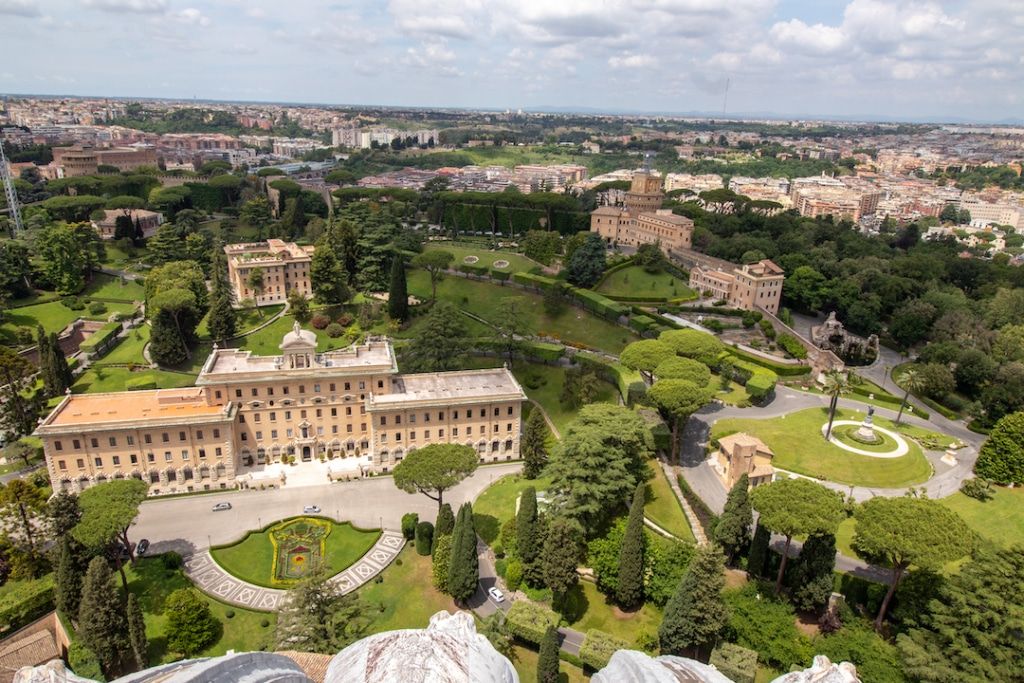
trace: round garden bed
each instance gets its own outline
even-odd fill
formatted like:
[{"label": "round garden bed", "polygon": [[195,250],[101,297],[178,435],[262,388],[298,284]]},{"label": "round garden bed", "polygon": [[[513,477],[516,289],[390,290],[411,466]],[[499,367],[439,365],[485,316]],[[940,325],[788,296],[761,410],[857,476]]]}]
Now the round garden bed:
[{"label": "round garden bed", "polygon": [[[883,458],[894,458],[902,456],[909,452],[909,444],[901,435],[884,428],[874,426],[873,431],[876,441],[870,442],[862,437],[857,433],[863,423],[846,420],[837,420],[833,424],[830,440],[834,445],[845,450],[862,455]],[[823,427],[823,433],[827,428],[827,422]]]},{"label": "round garden bed", "polygon": [[503,270],[509,268],[511,264],[508,260],[500,259],[494,261],[492,265],[496,269]]},{"label": "round garden bed", "polygon": [[329,575],[337,574],[356,562],[371,549],[381,535],[380,530],[361,530],[347,523],[339,523],[324,517],[302,516],[276,522],[261,530],[251,532],[235,543],[211,548],[211,556],[224,570],[239,579],[260,586],[279,589],[290,587],[302,579],[321,561]]}]

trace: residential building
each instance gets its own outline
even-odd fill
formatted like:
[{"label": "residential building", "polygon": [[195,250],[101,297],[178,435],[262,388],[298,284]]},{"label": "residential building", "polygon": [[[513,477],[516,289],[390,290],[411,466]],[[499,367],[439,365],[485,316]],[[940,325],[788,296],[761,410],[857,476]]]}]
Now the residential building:
[{"label": "residential building", "polygon": [[762,441],[746,433],[738,433],[722,437],[718,440],[719,446],[709,459],[711,465],[727,490],[731,489],[743,474],[747,474],[750,488],[773,481],[774,469],[772,465],[773,453]]},{"label": "residential building", "polygon": [[728,306],[744,310],[755,310],[762,309],[774,315],[778,313],[784,279],[784,271],[770,260],[764,259],[757,263],[736,266],[729,272],[720,268],[714,268],[697,265],[690,270],[689,287],[701,293],[710,294],[714,299],[726,301]]},{"label": "residential building", "polygon": [[674,214],[671,210],[660,209],[664,196],[661,187],[661,178],[645,170],[634,173],[629,191],[625,193],[624,208],[601,206],[591,214],[591,231],[597,233],[610,244],[634,247],[647,243],[660,243],[663,249],[669,252],[690,248],[694,222],[688,218]]},{"label": "residential building", "polygon": [[700,174],[696,175],[687,173],[669,173],[665,175],[664,192],[671,192],[675,190],[688,190],[695,193],[716,189],[724,187],[723,178],[717,174]]},{"label": "residential building", "polygon": [[971,219],[971,225],[981,227],[992,224],[1007,225],[1017,230],[1024,229],[1024,206],[1018,206],[1010,204],[985,202],[978,198],[970,197],[963,197],[959,203],[960,209],[969,211]]},{"label": "residential building", "polygon": [[[154,235],[160,225],[165,221],[162,213],[139,209],[131,209],[127,214],[142,231],[144,239]],[[113,239],[115,235],[116,218],[127,213],[122,210],[104,210],[104,219],[90,222],[103,239]]]},{"label": "residential building", "polygon": [[246,350],[213,348],[192,388],[66,396],[35,432],[42,441],[53,490],[81,490],[96,483],[133,477],[150,483],[152,494],[232,488],[245,482],[248,472],[268,469],[292,455],[297,467],[328,469],[333,464],[350,465],[357,473],[388,472],[410,452],[433,443],[457,443],[474,447],[482,463],[518,459],[522,403],[527,396],[507,368],[415,374],[399,374],[393,347],[387,339],[373,340],[341,350],[318,353],[315,334],[296,325],[280,343],[280,356],[257,356]]},{"label": "residential building", "polygon": [[[262,306],[285,302],[290,292],[296,289],[309,299],[312,295],[310,268],[314,246],[301,246],[278,239],[270,239],[264,242],[232,244],[223,247],[227,256],[229,280],[233,289],[236,303],[248,299],[253,300],[257,306]],[[249,286],[248,279],[253,270],[259,270],[263,276],[263,291],[258,293]]]}]

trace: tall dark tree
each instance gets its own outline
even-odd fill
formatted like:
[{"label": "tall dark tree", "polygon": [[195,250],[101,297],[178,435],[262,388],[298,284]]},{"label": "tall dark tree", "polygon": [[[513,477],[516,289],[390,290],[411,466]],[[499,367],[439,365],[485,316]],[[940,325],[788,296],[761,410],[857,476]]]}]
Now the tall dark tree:
[{"label": "tall dark tree", "polygon": [[321,567],[316,567],[296,586],[289,591],[289,600],[279,614],[277,629],[277,644],[280,649],[295,649],[300,651],[327,654],[336,653],[362,636],[369,624],[368,607],[356,593],[343,594],[341,586],[337,582],[333,582]]},{"label": "tall dark tree", "polygon": [[421,372],[432,372],[452,370],[458,368],[469,347],[467,330],[462,313],[449,302],[442,301],[434,304],[420,328],[419,333],[411,342],[405,354],[406,364],[410,371]]},{"label": "tall dark tree", "polygon": [[311,261],[310,272],[311,288],[315,297],[320,303],[329,304],[342,304],[350,298],[350,291],[348,285],[348,276],[334,251],[331,235],[327,231],[318,241]]},{"label": "tall dark tree", "polygon": [[553,591],[555,604],[561,604],[571,588],[577,584],[579,579],[577,568],[580,560],[582,535],[580,528],[574,521],[564,517],[555,517],[548,525],[546,536],[541,558],[544,582]]},{"label": "tall dark tree", "polygon": [[395,254],[392,260],[388,305],[388,314],[392,319],[403,322],[409,318],[408,291],[404,261],[400,254]]},{"label": "tall dark tree", "polygon": [[83,574],[81,565],[80,548],[76,548],[77,544],[69,535],[64,535],[61,539],[60,544],[57,548],[57,557],[54,595],[57,608],[66,615],[77,617],[82,595]]},{"label": "tall dark tree", "polygon": [[220,242],[215,242],[211,252],[211,284],[210,307],[208,314],[208,327],[212,338],[219,343],[223,343],[234,336],[237,331],[237,315],[234,305],[234,299],[233,290],[228,280],[226,258]]},{"label": "tall dark tree", "polygon": [[109,672],[118,660],[119,656],[129,645],[128,630],[121,599],[113,585],[111,572],[107,559],[99,556],[93,558],[89,565],[83,585],[78,615],[78,637],[97,657],[105,672]]},{"label": "tall dark tree", "polygon": [[724,556],[717,545],[706,545],[699,548],[676,592],[666,605],[663,620],[659,628],[659,637],[662,653],[688,656],[700,659],[706,658],[728,620],[728,610],[721,594],[725,584],[724,569]]},{"label": "tall dark tree", "polygon": [[450,504],[444,503],[439,509],[435,520],[433,538],[432,537],[431,555],[435,551],[439,540],[441,536],[450,535],[454,532],[455,518]]},{"label": "tall dark tree", "polygon": [[731,488],[722,514],[715,527],[714,534],[715,541],[722,547],[729,565],[733,565],[746,548],[750,540],[750,530],[752,523],[752,512],[748,496],[749,478],[745,472]]},{"label": "tall dark tree", "polygon": [[54,537],[59,538],[71,532],[81,519],[81,513],[78,498],[75,494],[61,490],[50,499],[48,505],[48,515]]},{"label": "tall dark tree", "polygon": [[523,566],[524,575],[530,585],[536,585],[542,581],[542,574],[539,560],[543,544],[538,521],[538,511],[535,487],[527,487],[520,494],[519,507],[516,518],[516,545],[518,554]]},{"label": "tall dark tree", "polygon": [[644,531],[644,507],[646,496],[646,483],[642,482],[636,488],[629,514],[619,556],[619,568],[616,598],[619,605],[628,609],[634,609],[642,605],[644,594],[644,576],[645,572],[644,559],[645,540]]},{"label": "tall dark tree", "polygon": [[754,577],[760,577],[764,576],[769,555],[769,548],[771,533],[764,525],[759,524],[756,528],[750,547],[747,560],[747,570],[748,574]]},{"label": "tall dark tree", "polygon": [[600,278],[606,266],[606,251],[603,239],[595,233],[589,233],[583,242],[572,254],[567,263],[567,280],[571,283],[580,287],[588,288],[594,285]]},{"label": "tall dark tree", "polygon": [[792,589],[792,599],[797,608],[806,611],[820,610],[827,603],[833,589],[833,571],[835,567],[836,549],[835,536],[831,534],[813,534],[804,542],[799,556],[793,568]]},{"label": "tall dark tree", "polygon": [[147,666],[147,655],[148,645],[143,614],[137,598],[134,593],[129,593],[127,601],[126,611],[130,644],[137,668],[142,669]]},{"label": "tall dark tree", "polygon": [[558,683],[560,670],[559,641],[557,629],[549,624],[540,643],[540,648],[537,666],[537,683]]},{"label": "tall dark tree", "polygon": [[59,395],[55,387],[55,379],[52,364],[53,354],[49,345],[49,337],[46,333],[41,325],[37,326],[36,340],[39,372],[39,376],[43,383],[43,387],[47,396],[51,397]]},{"label": "tall dark tree", "polygon": [[74,378],[73,373],[67,361],[67,358],[61,349],[58,337],[55,332],[50,332],[48,339],[48,348],[51,355],[50,365],[53,378],[53,382],[54,396],[63,395],[66,391],[74,382]]},{"label": "tall dark tree", "polygon": [[166,625],[167,645],[171,651],[190,657],[206,648],[216,640],[221,628],[211,611],[208,602],[192,588],[183,588],[173,591],[166,599],[164,609],[167,619]]},{"label": "tall dark tree", "polygon": [[449,593],[457,602],[464,603],[476,592],[479,576],[479,571],[477,551],[477,538],[474,524],[472,508],[470,503],[465,503],[461,506],[456,519],[452,541],[452,549],[449,568],[448,587]]},{"label": "tall dark tree", "polygon": [[540,476],[548,462],[548,455],[547,442],[548,428],[543,413],[538,407],[534,406],[526,423],[520,445],[520,453],[524,463],[523,475],[528,479],[534,479]]}]

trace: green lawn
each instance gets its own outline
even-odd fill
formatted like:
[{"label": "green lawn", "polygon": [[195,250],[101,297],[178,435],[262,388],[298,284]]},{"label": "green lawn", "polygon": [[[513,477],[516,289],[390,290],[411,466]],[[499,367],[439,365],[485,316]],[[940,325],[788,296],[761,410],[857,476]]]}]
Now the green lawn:
[{"label": "green lawn", "polygon": [[649,273],[640,266],[632,266],[611,272],[596,290],[601,293],[610,296],[638,297],[649,296],[655,298],[682,299],[696,299],[696,293],[686,285],[686,282],[667,272]]},{"label": "green lawn", "polygon": [[681,539],[692,543],[696,542],[684,512],[675,495],[672,491],[662,469],[658,463],[652,461],[649,466],[654,473],[654,478],[648,481],[647,490],[647,501],[644,508],[645,516],[662,528]]},{"label": "green lawn", "polygon": [[433,588],[431,557],[417,554],[412,544],[407,544],[396,559],[375,579],[358,590],[357,595],[370,604],[374,620],[369,629],[369,634],[399,629],[426,628],[431,616],[442,610],[453,613],[459,610],[450,597]]},{"label": "green lawn", "polygon": [[971,528],[984,538],[1003,546],[1024,544],[1024,488],[1010,488],[993,487],[994,496],[990,501],[982,502],[958,492],[952,496],[939,500],[942,504],[957,512]]},{"label": "green lawn", "polygon": [[130,379],[148,378],[153,380],[158,388],[176,388],[193,386],[196,378],[195,374],[183,373],[149,369],[133,372],[126,368],[94,366],[80,376],[72,387],[73,393],[98,393],[126,391],[126,382]]},{"label": "green lawn", "polygon": [[644,631],[656,634],[662,618],[661,612],[651,604],[645,604],[640,610],[630,613],[623,612],[613,605],[597,588],[595,584],[588,581],[580,581],[578,585],[570,591],[567,597],[567,606],[565,612],[570,627],[584,633],[590,629],[598,629],[622,639],[636,649],[636,637]]},{"label": "green lawn", "polygon": [[[496,312],[500,301],[507,297],[517,297],[523,300],[523,315],[525,326],[530,333],[541,334],[599,349],[616,354],[628,343],[637,339],[633,333],[627,330],[575,307],[567,305],[557,316],[550,316],[545,312],[541,296],[511,287],[506,287],[486,281],[476,281],[448,274],[438,285],[438,296],[490,322],[496,322]],[[431,290],[428,273],[422,270],[411,270],[408,275],[409,292],[421,298],[428,300]]]},{"label": "green lawn", "polygon": [[131,331],[114,347],[112,351],[98,361],[98,365],[110,365],[134,363],[139,364],[146,364],[143,352],[144,347],[149,342],[151,327],[144,324]]},{"label": "green lawn", "polygon": [[[483,247],[475,248],[463,245],[456,245],[445,242],[431,242],[426,245],[426,250],[443,250],[451,253],[456,257],[452,263],[453,268],[466,263],[466,257],[477,257],[476,265],[485,265],[490,269],[513,273],[518,272],[527,272],[534,268],[543,267],[539,263],[520,254],[514,252],[489,250]],[[499,268],[494,265],[495,261],[507,261],[509,265]]]},{"label": "green lawn", "polygon": [[529,480],[518,474],[510,474],[502,477],[485,489],[473,502],[474,522],[478,534],[489,546],[497,540],[501,526],[515,515],[516,501],[522,490],[532,486],[540,493],[550,486],[551,480],[545,477]]},{"label": "green lawn", "polygon": [[[539,653],[516,643],[513,647],[511,660],[518,674],[521,683],[529,683],[536,680]],[[591,679],[580,668],[564,661],[560,661],[560,670],[559,683],[584,683]]]},{"label": "green lawn", "polygon": [[128,280],[123,282],[117,277],[100,273],[95,273],[81,295],[84,298],[104,300],[143,301],[145,296],[144,287],[137,282]]},{"label": "green lawn", "polygon": [[[909,441],[910,453],[898,458],[878,458],[855,454],[824,441],[820,428],[827,422],[828,414],[826,408],[811,408],[776,418],[764,420],[745,418],[720,419],[712,428],[712,437],[719,437],[728,433],[745,432],[761,439],[775,454],[774,467],[809,476],[846,484],[876,487],[903,487],[921,483],[929,478],[932,472],[930,465],[915,442]],[[838,410],[836,419],[863,419],[863,413],[848,410]],[[875,416],[875,425],[891,428],[891,421]]]},{"label": "green lawn", "polygon": [[[236,317],[237,321],[236,326],[237,334],[242,334],[257,327],[267,321],[284,308],[284,304],[273,305],[256,308],[238,310]],[[197,328],[197,333],[200,339],[210,340],[207,314],[200,322]]]},{"label": "green lawn", "polygon": [[[149,664],[153,665],[173,661],[181,657],[168,651],[165,634],[166,618],[163,613],[165,601],[169,594],[175,590],[193,586],[180,569],[166,569],[159,556],[140,558],[135,567],[126,567],[130,589],[138,598],[145,617],[146,631],[149,644]],[[258,651],[264,649],[273,649],[276,615],[272,613],[256,612],[225,604],[199,593],[210,606],[212,613],[222,626],[222,631],[216,642],[196,656],[217,656],[225,654],[230,650],[241,651]],[[227,617],[228,611],[234,614],[232,618]],[[115,575],[115,581],[120,585],[120,579]],[[265,627],[260,625],[265,621],[269,624]]]},{"label": "green lawn", "polygon": [[75,311],[56,301],[13,309],[9,309],[4,312],[3,321],[0,325],[0,336],[6,339],[7,343],[13,341],[16,330],[22,327],[30,329],[34,338],[37,325],[41,324],[47,333],[54,332],[58,333],[73,321],[79,318],[106,321],[112,313],[130,314],[134,309],[133,304],[105,302],[106,310],[103,314],[91,315],[87,309]]},{"label": "green lawn", "polygon": [[735,406],[741,403],[749,401],[749,397],[744,386],[734,381],[730,380],[728,389],[722,389],[721,376],[713,374],[706,386],[714,392],[714,397],[726,404]]},{"label": "green lawn", "polygon": [[[531,399],[535,400],[541,405],[560,433],[564,434],[565,430],[576,416],[579,411],[561,402],[560,397],[567,368],[559,366],[549,366],[544,364],[519,361],[512,366],[513,373]],[[599,380],[600,388],[594,403],[617,403],[618,394],[616,388],[603,380]],[[536,388],[530,387],[536,384]]]},{"label": "green lawn", "polygon": [[[250,532],[240,541],[229,546],[213,548],[211,554],[221,567],[233,575],[254,584],[269,587],[280,587],[280,583],[273,579],[273,566],[274,548],[267,530]],[[332,529],[326,540],[324,561],[329,574],[336,574],[354,563],[370,549],[381,535],[379,530],[365,531],[357,529],[348,523],[337,523],[332,521]]]},{"label": "green lawn", "polygon": [[[480,338],[493,337],[495,333],[494,328],[464,314],[461,319],[469,338]],[[393,334],[396,339],[410,339],[418,336],[427,318],[426,314],[421,314],[412,319],[408,326]],[[370,330],[376,333],[386,334],[387,323],[379,323]]]},{"label": "green lawn", "polygon": [[[290,315],[284,315],[260,331],[232,342],[232,346],[243,349],[251,350],[254,355],[269,356],[275,356],[280,355],[280,345],[284,335],[291,331],[294,325],[294,317]],[[343,348],[349,345],[343,337],[331,338],[322,330],[318,330],[307,324],[303,328],[312,331],[317,335],[317,350],[321,352]]]}]

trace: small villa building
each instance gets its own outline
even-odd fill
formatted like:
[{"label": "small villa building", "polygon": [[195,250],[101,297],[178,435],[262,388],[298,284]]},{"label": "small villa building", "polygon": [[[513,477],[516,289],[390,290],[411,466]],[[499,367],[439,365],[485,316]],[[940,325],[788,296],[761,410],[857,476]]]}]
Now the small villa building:
[{"label": "small villa building", "polygon": [[771,482],[774,476],[774,469],[772,465],[773,453],[762,441],[746,433],[738,433],[719,438],[719,448],[709,457],[709,462],[721,480],[726,489],[731,489],[743,474],[747,474],[751,487]]}]

